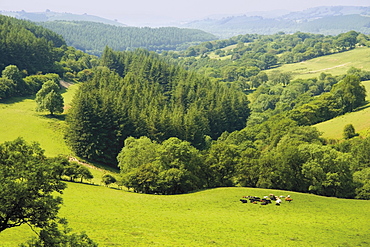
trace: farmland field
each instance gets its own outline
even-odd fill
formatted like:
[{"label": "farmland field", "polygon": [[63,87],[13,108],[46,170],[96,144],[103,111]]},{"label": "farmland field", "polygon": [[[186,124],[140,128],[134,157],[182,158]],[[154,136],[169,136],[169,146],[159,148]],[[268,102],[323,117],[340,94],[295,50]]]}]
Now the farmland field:
[{"label": "farmland field", "polygon": [[[250,188],[218,188],[189,194],[168,196],[139,194],[97,186],[68,183],[68,188],[63,196],[65,203],[61,210],[61,216],[66,217],[74,230],[79,232],[84,231],[101,246],[278,246],[370,246],[370,237],[368,233],[370,223],[367,219],[370,215],[370,201],[330,198],[301,193]],[[285,196],[289,193],[293,199],[293,203],[283,202],[281,206],[270,205],[264,206],[250,203],[244,204],[238,200],[244,195],[252,195],[263,196],[272,193]],[[15,246],[33,233],[25,227],[6,230],[0,234],[1,246]]]},{"label": "farmland field", "polygon": [[305,61],[297,63],[291,64],[286,64],[280,67],[268,71],[277,70],[283,72],[288,72],[292,74],[293,78],[301,78],[305,79],[309,78],[318,77],[322,72],[331,74],[336,75],[345,74],[349,68],[354,67],[366,70],[370,70],[370,49],[366,47],[361,47],[345,52],[320,57]]}]

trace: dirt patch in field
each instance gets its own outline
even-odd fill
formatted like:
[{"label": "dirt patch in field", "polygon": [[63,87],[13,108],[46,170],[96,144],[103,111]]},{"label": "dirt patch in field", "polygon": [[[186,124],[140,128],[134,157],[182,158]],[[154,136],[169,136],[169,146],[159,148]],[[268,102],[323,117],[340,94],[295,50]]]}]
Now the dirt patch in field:
[{"label": "dirt patch in field", "polygon": [[77,158],[73,157],[69,157],[69,161],[71,162],[74,161],[72,162],[77,162],[77,163],[89,168],[97,170],[104,172],[106,172],[106,170],[102,169],[87,163],[79,161]]},{"label": "dirt patch in field", "polygon": [[65,82],[67,81],[60,80],[60,85],[65,88],[69,88],[72,84],[73,86],[73,83]]},{"label": "dirt patch in field", "polygon": [[351,62],[349,62],[347,63],[335,66],[328,68],[321,69],[319,70],[306,72],[309,74],[312,73],[315,73],[323,71],[330,70],[336,68],[345,66]]}]

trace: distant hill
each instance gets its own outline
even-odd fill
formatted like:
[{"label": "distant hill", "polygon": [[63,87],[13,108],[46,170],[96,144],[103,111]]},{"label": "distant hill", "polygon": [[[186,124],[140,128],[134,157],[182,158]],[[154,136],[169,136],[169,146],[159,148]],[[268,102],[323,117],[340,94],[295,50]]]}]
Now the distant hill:
[{"label": "distant hill", "polygon": [[142,28],[136,27],[122,27],[93,22],[77,21],[54,21],[52,22],[42,22],[41,25],[63,36],[67,43],[69,45],[88,53],[96,55],[100,55],[107,45],[115,50],[123,51],[126,50],[133,50],[137,48],[144,48],[153,51],[174,50],[178,49],[183,50],[187,49],[190,45],[198,44],[202,42],[218,39],[215,35],[206,32],[201,30],[183,28],[171,27],[152,28],[146,27]]},{"label": "distant hill", "polygon": [[336,16],[355,15],[365,15],[369,16],[370,14],[370,7],[352,6],[320,6],[322,7],[317,7],[308,9],[303,11],[289,13],[282,16],[279,18],[290,20],[294,20],[302,22],[315,20],[321,18]]},{"label": "distant hill", "polygon": [[325,6],[308,9],[298,12],[293,12],[272,18],[257,16],[246,15],[225,17],[220,19],[207,19],[190,22],[182,25],[183,27],[196,28],[209,32],[224,38],[231,37],[236,35],[249,33],[266,34],[273,34],[278,32],[293,33],[298,31],[334,35],[352,30],[368,34],[370,33],[370,7],[338,6],[330,7]]},{"label": "distant hill", "polygon": [[22,19],[29,20],[35,22],[43,22],[59,20],[74,21],[87,21],[96,22],[113,25],[120,26],[127,26],[127,25],[111,20],[96,16],[92,15],[85,14],[81,15],[69,13],[63,13],[55,12],[47,10],[44,12],[32,12],[18,11],[14,12],[8,11],[1,11],[0,9],[0,14],[17,18],[18,19]]}]

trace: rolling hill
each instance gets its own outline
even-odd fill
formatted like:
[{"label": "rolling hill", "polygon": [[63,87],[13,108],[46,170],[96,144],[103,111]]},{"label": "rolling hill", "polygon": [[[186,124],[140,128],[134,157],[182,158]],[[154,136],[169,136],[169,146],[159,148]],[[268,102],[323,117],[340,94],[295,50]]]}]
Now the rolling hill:
[{"label": "rolling hill", "polygon": [[331,74],[336,75],[345,74],[349,68],[353,67],[365,70],[370,70],[370,49],[366,47],[358,47],[358,48],[348,51],[330,55],[324,56],[301,62],[297,63],[289,64],[285,64],[277,68],[271,69],[266,72],[273,71],[289,72],[295,78],[305,78],[303,79],[318,77],[322,72]]},{"label": "rolling hill", "polygon": [[[84,231],[101,246],[257,246],[275,245],[290,246],[365,246],[370,244],[368,233],[370,223],[364,219],[370,216],[370,201],[353,200],[322,197],[313,195],[284,191],[249,188],[221,188],[174,196],[146,195],[127,192],[96,186],[68,183],[68,188],[63,195],[64,205],[61,210],[61,216],[66,217],[70,223],[71,227],[77,231]],[[287,196],[289,194],[293,199],[293,203],[283,202],[281,206],[253,204],[249,203],[243,204],[238,200],[245,195],[264,196],[271,193]],[[0,241],[3,247],[12,247],[23,241],[26,236],[32,236],[32,232],[26,227],[7,230],[0,235]]]}]

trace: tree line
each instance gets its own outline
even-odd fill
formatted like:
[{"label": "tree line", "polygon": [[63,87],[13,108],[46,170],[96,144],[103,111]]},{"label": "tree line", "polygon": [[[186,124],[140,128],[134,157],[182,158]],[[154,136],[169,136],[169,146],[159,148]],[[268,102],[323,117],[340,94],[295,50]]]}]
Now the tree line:
[{"label": "tree line", "polygon": [[352,111],[365,104],[366,90],[360,81],[370,80],[370,72],[354,68],[350,68],[346,75],[333,76],[322,72],[318,78],[302,79],[297,79],[292,81],[289,73],[275,72],[268,76],[263,72],[259,73],[253,80],[253,84],[257,87],[255,91],[251,93],[249,98],[251,101],[251,115],[247,122],[247,126],[251,126],[264,121],[275,115],[280,114],[286,116],[295,121],[300,125],[311,125],[328,120]]},{"label": "tree line", "polygon": [[195,29],[189,29],[170,27],[151,28],[147,27],[125,27],[117,26],[94,22],[76,21],[55,21],[39,23],[39,24],[63,36],[66,40],[67,44],[90,54],[101,55],[106,46],[112,47],[115,50],[123,51],[128,50],[133,50],[137,48],[144,48],[152,51],[175,50],[184,46],[194,45],[196,43],[217,39],[217,37],[209,33]]},{"label": "tree line", "polygon": [[212,141],[207,149],[202,151],[194,147],[188,142],[172,137],[161,143],[156,142],[146,137],[135,138],[131,136],[125,140],[125,144],[117,157],[121,173],[121,184],[138,192],[144,193],[173,194],[183,193],[206,188],[229,186],[240,186],[289,190],[328,196],[364,199],[370,199],[370,161],[368,155],[370,138],[352,138],[330,145],[315,128],[307,126],[298,126],[297,122],[280,116],[276,116],[261,124],[230,133],[224,132],[216,141]]},{"label": "tree line", "polygon": [[366,181],[358,179],[366,173],[352,153],[346,153],[322,138],[317,130],[308,126],[354,110],[365,103],[366,90],[360,82],[370,76],[368,72],[353,68],[345,75],[335,76],[323,73],[317,78],[291,81],[289,75],[278,72],[268,76],[261,71],[256,76],[260,83],[251,97],[251,116],[246,97],[237,84],[221,83],[174,65],[169,65],[157,55],[144,50],[132,52],[116,52],[106,47],[101,59],[102,67],[94,69],[92,79],[82,84],[74,99],[72,108],[68,115],[69,128],[67,139],[74,151],[80,156],[95,161],[119,165],[122,175],[119,183],[138,192],[168,194],[184,193],[199,189],[223,186],[244,186],[281,189],[315,193],[321,195],[351,198],[367,198]]}]

